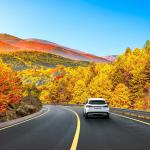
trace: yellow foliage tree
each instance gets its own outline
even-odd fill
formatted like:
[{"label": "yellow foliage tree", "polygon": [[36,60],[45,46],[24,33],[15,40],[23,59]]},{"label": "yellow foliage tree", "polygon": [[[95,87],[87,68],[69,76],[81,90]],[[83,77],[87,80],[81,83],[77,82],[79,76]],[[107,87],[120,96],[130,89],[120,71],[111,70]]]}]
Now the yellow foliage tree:
[{"label": "yellow foliage tree", "polygon": [[89,95],[85,82],[82,80],[78,80],[75,84],[73,91],[73,95],[72,93],[73,97],[73,98],[70,102],[70,103],[75,104],[83,103],[86,102],[89,97]]},{"label": "yellow foliage tree", "polygon": [[110,101],[110,105],[113,107],[129,108],[130,104],[129,97],[129,92],[128,87],[126,87],[123,83],[119,83],[121,84],[118,84],[112,94],[111,100]]},{"label": "yellow foliage tree", "polygon": [[95,97],[96,99],[96,97],[105,98],[107,100],[109,100],[111,97],[111,87],[112,89],[111,79],[110,81],[107,75],[98,75],[100,76],[96,76],[91,82],[89,86],[89,92],[91,97]]}]

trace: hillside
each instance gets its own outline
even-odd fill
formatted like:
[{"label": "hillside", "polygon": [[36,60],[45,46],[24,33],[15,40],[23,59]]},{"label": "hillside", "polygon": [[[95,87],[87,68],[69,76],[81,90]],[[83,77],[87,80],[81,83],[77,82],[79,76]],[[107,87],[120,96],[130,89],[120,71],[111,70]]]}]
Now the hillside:
[{"label": "hillside", "polygon": [[97,56],[87,53],[77,50],[66,47],[58,44],[43,40],[37,39],[21,39],[17,37],[11,35],[5,34],[0,34],[0,42],[2,42],[10,46],[9,47],[9,48],[4,47],[3,44],[0,43],[0,52],[4,52],[8,51],[12,52],[24,50],[22,51],[34,51],[45,52],[67,58],[74,60],[88,61],[93,62],[110,62],[110,61],[102,57]]},{"label": "hillside", "polygon": [[22,70],[30,68],[42,68],[40,67],[48,68],[52,68],[57,66],[58,65],[63,65],[68,67],[71,66],[85,66],[89,63],[88,62],[82,61],[73,60],[61,57],[62,56],[52,55],[54,54],[40,52],[34,51],[33,52],[29,51],[20,51],[18,52],[0,53],[0,57],[3,61],[9,65],[15,70]]},{"label": "hillside", "polygon": [[108,56],[103,56],[103,58],[104,58],[112,62],[113,62],[117,59],[117,55],[112,55]]},{"label": "hillside", "polygon": [[21,40],[23,40],[19,38],[8,34],[0,34],[0,41],[1,41],[11,44],[12,42],[12,44],[17,42]]},{"label": "hillside", "polygon": [[12,46],[4,42],[0,41],[0,51],[2,51],[9,52],[11,48],[12,52],[13,51],[17,49],[15,46]]}]

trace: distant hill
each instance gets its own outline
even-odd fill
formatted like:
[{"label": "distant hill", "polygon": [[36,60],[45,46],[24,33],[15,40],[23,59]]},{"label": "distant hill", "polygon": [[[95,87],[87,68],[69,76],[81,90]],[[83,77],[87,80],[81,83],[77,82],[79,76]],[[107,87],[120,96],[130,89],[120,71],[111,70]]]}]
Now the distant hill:
[{"label": "distant hill", "polygon": [[[62,46],[58,44],[43,40],[37,39],[23,39],[7,34],[0,34],[0,42],[3,42],[1,43],[0,44],[0,52],[6,52],[11,51],[9,52],[24,51],[34,51],[45,52],[67,58],[74,60],[88,61],[93,62],[106,62],[106,63],[110,62],[110,61],[102,57],[97,56],[87,53],[73,49],[63,46]],[[6,45],[3,44],[5,43]]]},{"label": "distant hill", "polygon": [[53,68],[57,66],[58,65],[63,65],[68,67],[83,66],[87,66],[89,63],[85,61],[72,60],[70,59],[59,56],[53,54],[40,52],[34,51],[22,51],[18,52],[0,53],[0,58],[6,63],[11,66],[12,69],[17,70],[22,70],[30,68]]},{"label": "distant hill", "polygon": [[112,55],[108,56],[104,56],[102,57],[112,62],[116,60],[117,56],[118,55]]},{"label": "distant hill", "polygon": [[0,34],[0,41],[7,42],[5,43],[11,44],[15,43],[21,40],[23,40],[19,38],[8,34]]}]

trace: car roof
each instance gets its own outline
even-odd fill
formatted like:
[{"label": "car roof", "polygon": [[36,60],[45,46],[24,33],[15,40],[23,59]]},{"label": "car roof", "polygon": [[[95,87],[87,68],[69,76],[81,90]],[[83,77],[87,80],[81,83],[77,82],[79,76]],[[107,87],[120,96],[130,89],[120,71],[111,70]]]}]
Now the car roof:
[{"label": "car roof", "polygon": [[105,101],[105,99],[103,98],[89,98],[88,101],[93,100],[101,100]]}]

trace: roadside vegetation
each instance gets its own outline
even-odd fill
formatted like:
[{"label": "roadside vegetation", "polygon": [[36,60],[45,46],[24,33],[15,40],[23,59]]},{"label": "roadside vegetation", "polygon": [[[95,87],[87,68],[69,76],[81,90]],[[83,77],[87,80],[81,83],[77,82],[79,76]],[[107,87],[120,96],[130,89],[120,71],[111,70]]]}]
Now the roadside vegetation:
[{"label": "roadside vegetation", "polygon": [[124,54],[120,55],[114,63],[110,64],[95,63],[91,63],[86,67],[82,67],[80,66],[75,68],[69,67],[68,68],[61,66],[63,67],[58,68],[57,73],[52,74],[52,81],[44,83],[47,83],[37,87],[41,90],[40,99],[45,103],[51,103],[56,104],[60,103],[73,104],[81,104],[85,102],[89,97],[102,97],[109,101],[111,107],[126,108],[144,110],[150,110],[150,42],[148,41],[145,45],[143,49],[139,49],[137,48],[132,51],[130,48],[127,48]]},{"label": "roadside vegetation", "polygon": [[[59,59],[56,64],[56,58],[50,58],[51,54],[45,54],[35,52],[31,54],[24,52],[24,55],[17,53],[12,55],[6,54],[1,54],[0,67],[0,112],[6,112],[12,104],[17,104],[22,102],[25,97],[35,97],[41,100],[42,103],[53,104],[81,104],[85,102],[89,97],[102,97],[109,101],[111,107],[126,108],[136,109],[141,110],[150,110],[150,41],[147,41],[145,45],[142,49],[137,48],[133,50],[127,48],[123,54],[117,57],[117,59],[115,62],[107,64],[108,63],[85,63],[77,62],[77,64],[70,62],[72,60],[68,60],[64,62],[70,65],[66,65],[59,63],[64,61]],[[15,69],[18,67],[18,63],[21,67],[21,69]],[[28,63],[29,67],[25,64]],[[47,55],[47,57],[43,56]]]},{"label": "roadside vegetation", "polygon": [[23,86],[21,79],[16,71],[14,71],[7,65],[0,60],[0,121],[4,121],[13,119],[31,114],[41,109],[42,105],[41,102],[38,97],[29,95],[25,96],[23,96],[23,90],[22,86]]}]

